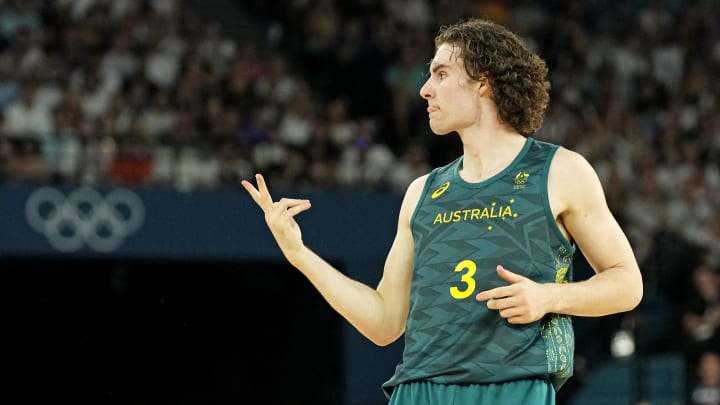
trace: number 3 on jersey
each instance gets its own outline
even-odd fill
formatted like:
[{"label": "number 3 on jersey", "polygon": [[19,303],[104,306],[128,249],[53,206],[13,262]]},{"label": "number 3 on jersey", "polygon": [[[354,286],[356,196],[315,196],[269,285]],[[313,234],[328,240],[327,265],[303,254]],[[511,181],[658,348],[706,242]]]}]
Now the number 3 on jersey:
[{"label": "number 3 on jersey", "polygon": [[458,299],[463,299],[468,297],[475,291],[476,283],[473,277],[476,272],[476,264],[471,260],[464,260],[457,264],[454,270],[457,273],[462,273],[460,279],[461,287],[456,286],[450,287],[450,293],[453,298]]}]

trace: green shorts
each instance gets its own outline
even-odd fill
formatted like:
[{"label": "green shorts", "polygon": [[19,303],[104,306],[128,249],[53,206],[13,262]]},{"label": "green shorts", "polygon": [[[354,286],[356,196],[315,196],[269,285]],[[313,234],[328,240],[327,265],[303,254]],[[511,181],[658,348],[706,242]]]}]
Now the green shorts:
[{"label": "green shorts", "polygon": [[439,384],[426,381],[418,381],[398,385],[393,391],[388,405],[523,405],[527,404],[538,405],[555,405],[555,392],[550,381],[542,379],[525,379],[501,383],[458,385]]}]

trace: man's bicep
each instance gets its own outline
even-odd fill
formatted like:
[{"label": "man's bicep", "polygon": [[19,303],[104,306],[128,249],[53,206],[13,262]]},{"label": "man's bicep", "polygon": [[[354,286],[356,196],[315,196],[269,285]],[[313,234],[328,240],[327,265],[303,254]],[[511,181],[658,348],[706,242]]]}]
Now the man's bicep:
[{"label": "man's bicep", "polygon": [[567,208],[563,216],[563,223],[589,263],[597,272],[607,268],[633,264],[635,260],[630,244],[622,228],[608,207],[603,187],[596,173],[589,163],[583,161],[575,162],[573,173],[576,180],[573,187],[566,189]]},{"label": "man's bicep", "polygon": [[413,265],[413,259],[412,240],[407,230],[399,228],[384,264],[383,273],[376,289],[382,303],[382,316],[385,329],[396,338],[404,332],[409,309],[410,287]]},{"label": "man's bicep", "polygon": [[419,199],[424,183],[424,177],[415,181],[409,186],[403,201],[398,218],[396,234],[386,259],[381,280],[377,286],[377,290],[383,301],[386,319],[390,320],[398,329],[399,333],[403,332],[409,309],[409,302],[410,286],[414,262],[414,243],[411,230],[410,219]]}]

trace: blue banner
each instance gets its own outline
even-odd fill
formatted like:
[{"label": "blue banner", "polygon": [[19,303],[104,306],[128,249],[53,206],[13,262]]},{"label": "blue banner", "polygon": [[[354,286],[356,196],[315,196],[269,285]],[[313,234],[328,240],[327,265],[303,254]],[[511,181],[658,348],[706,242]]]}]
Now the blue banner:
[{"label": "blue banner", "polygon": [[[82,258],[176,260],[247,261],[285,261],[265,224],[262,212],[243,189],[186,193],[170,190],[47,186],[26,184],[4,184],[0,189],[0,254],[7,257]],[[379,281],[385,257],[394,237],[401,200],[399,195],[364,192],[279,192],[274,195],[311,199],[312,209],[297,216],[306,245],[331,262],[337,263],[348,276],[373,286]],[[387,403],[379,386],[390,377],[401,354],[400,341],[388,347],[376,347],[346,322],[343,331],[344,398],[347,405],[370,405]]]},{"label": "blue banner", "polygon": [[[185,193],[168,190],[150,190],[78,187],[72,188],[20,184],[0,186],[0,225],[3,230],[0,240],[0,254],[18,256],[99,256],[141,258],[244,260],[272,260],[282,258],[265,224],[262,213],[243,189]],[[313,205],[312,209],[298,217],[306,244],[322,255],[330,255],[338,259],[361,257],[385,256],[392,240],[399,210],[400,196],[375,193],[339,193],[307,192],[291,194],[296,197],[309,198]]]}]

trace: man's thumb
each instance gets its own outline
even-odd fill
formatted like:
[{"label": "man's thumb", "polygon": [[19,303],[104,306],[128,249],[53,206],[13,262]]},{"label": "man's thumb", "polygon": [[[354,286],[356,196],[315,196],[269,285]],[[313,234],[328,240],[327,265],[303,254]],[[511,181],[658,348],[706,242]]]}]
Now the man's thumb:
[{"label": "man's thumb", "polygon": [[525,277],[514,273],[506,269],[502,265],[498,265],[496,269],[499,276],[504,280],[512,284],[525,280]]}]

